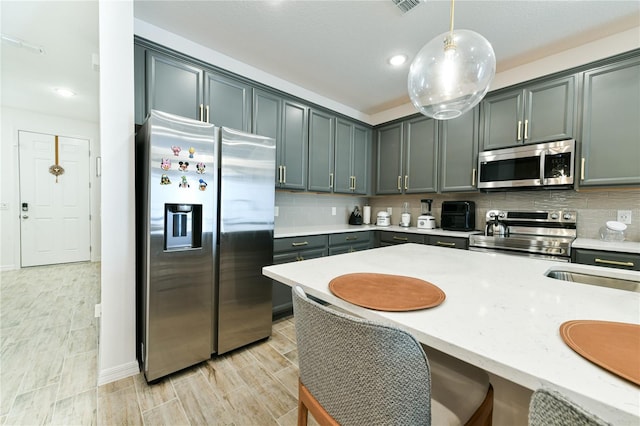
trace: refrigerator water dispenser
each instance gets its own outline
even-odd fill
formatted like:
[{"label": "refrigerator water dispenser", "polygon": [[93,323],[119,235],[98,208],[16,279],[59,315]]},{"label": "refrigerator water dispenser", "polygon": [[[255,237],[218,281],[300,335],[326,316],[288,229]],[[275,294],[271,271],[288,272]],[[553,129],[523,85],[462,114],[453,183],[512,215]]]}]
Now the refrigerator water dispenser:
[{"label": "refrigerator water dispenser", "polygon": [[173,250],[181,250],[198,248],[202,248],[202,205],[192,204],[165,204],[165,227],[164,231],[165,241],[165,245],[164,249],[168,251]]}]

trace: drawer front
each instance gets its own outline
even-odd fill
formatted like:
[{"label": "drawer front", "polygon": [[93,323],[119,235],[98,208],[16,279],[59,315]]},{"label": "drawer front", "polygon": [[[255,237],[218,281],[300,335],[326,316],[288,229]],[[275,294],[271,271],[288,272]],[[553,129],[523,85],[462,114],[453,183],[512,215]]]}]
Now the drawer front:
[{"label": "drawer front", "polygon": [[316,249],[301,250],[299,253],[299,257],[297,260],[302,261],[300,260],[305,260],[317,258],[326,256],[328,255],[328,251],[326,245],[325,247]]},{"label": "drawer front", "polygon": [[359,243],[346,245],[331,246],[329,249],[329,256],[365,250],[372,248],[370,242],[363,242]]},{"label": "drawer front", "polygon": [[365,243],[371,243],[371,232],[364,231],[362,232],[354,232],[335,234],[329,234],[329,246],[331,247],[339,245],[349,245]]},{"label": "drawer front", "polygon": [[274,252],[297,251],[318,248],[326,248],[327,244],[327,235],[314,235],[312,236],[293,237],[274,239]]},{"label": "drawer front", "polygon": [[583,249],[573,249],[572,254],[572,262],[576,263],[615,268],[622,269],[640,271],[640,255],[636,254],[602,251]]},{"label": "drawer front", "polygon": [[404,243],[412,243],[425,244],[425,236],[420,234],[404,233],[390,232],[382,231],[380,235],[380,239],[381,243],[401,244]]},{"label": "drawer front", "polygon": [[464,238],[457,237],[435,236],[428,236],[428,240],[427,244],[442,247],[450,248],[454,248],[466,250],[468,249],[468,239]]}]

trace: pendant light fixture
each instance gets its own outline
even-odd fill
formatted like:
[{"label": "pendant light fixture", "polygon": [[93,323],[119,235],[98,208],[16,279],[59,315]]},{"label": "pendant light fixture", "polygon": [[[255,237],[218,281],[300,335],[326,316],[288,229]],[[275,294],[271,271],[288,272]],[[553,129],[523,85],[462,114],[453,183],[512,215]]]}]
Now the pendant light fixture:
[{"label": "pendant light fixture", "polygon": [[421,49],[411,64],[408,77],[408,92],[414,106],[424,115],[441,120],[456,118],[471,109],[480,102],[487,92],[495,74],[496,62],[492,46],[482,35],[470,30],[454,30],[454,0],[451,0],[450,19],[450,30],[434,38]]}]

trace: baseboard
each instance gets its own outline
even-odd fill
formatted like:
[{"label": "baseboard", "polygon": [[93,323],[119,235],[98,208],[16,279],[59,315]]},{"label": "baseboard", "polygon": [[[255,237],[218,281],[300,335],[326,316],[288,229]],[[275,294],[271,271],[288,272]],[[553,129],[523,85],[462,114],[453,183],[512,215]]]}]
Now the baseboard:
[{"label": "baseboard", "polygon": [[0,267],[0,272],[9,271],[17,269],[20,269],[14,265],[3,265],[1,266]]},{"label": "baseboard", "polygon": [[128,363],[102,370],[99,371],[98,376],[98,386],[113,382],[121,379],[136,375],[140,372],[139,365],[137,361],[133,361]]}]

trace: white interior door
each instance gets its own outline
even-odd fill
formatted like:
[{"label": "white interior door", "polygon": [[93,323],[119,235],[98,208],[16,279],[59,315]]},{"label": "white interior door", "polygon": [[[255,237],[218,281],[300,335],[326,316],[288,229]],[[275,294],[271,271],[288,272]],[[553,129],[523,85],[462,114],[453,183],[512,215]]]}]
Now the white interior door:
[{"label": "white interior door", "polygon": [[90,217],[89,140],[58,136],[58,149],[59,165],[64,168],[64,173],[57,178],[49,172],[49,167],[55,164],[55,135],[20,131],[19,136],[21,231],[21,267],[84,261],[90,260]]}]

